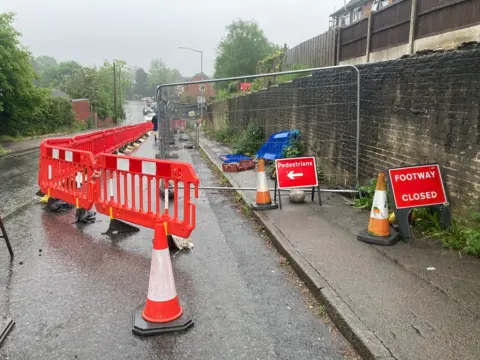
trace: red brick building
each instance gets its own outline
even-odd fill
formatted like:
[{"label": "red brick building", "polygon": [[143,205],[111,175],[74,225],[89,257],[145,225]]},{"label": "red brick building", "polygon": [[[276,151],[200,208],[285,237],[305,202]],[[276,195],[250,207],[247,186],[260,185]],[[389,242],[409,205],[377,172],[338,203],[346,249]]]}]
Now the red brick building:
[{"label": "red brick building", "polygon": [[[216,96],[216,93],[211,83],[206,83],[202,84],[184,85],[182,95],[182,99],[190,98],[194,100],[195,104],[197,102],[197,98],[201,96],[200,86],[203,85],[204,89],[203,93],[207,102],[211,98]],[[198,73],[188,80],[188,82],[198,81],[211,79],[204,74]]]},{"label": "red brick building", "polygon": [[73,99],[72,101],[71,99],[73,112],[74,112],[76,121],[86,121],[90,116],[90,107],[89,100],[87,99]]}]

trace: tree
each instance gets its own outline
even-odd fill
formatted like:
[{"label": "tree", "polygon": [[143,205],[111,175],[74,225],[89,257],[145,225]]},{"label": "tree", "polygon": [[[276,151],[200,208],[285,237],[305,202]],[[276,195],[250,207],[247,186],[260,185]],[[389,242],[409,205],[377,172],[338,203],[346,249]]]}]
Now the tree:
[{"label": "tree", "polygon": [[60,62],[57,66],[51,68],[47,68],[44,72],[40,74],[40,86],[42,87],[63,88],[70,77],[83,67],[77,62],[73,61]]},{"label": "tree", "polygon": [[58,64],[57,60],[55,58],[48,56],[39,56],[35,58],[32,57],[32,58],[31,62],[34,69],[37,74],[40,75],[45,71],[52,68],[56,67]]},{"label": "tree", "polygon": [[134,93],[139,95],[143,97],[147,96],[150,94],[151,96],[151,91],[149,91],[148,78],[148,74],[142,69],[144,68],[140,68],[136,71],[135,76]]},{"label": "tree", "polygon": [[268,41],[263,31],[255,21],[245,21],[240,19],[233,22],[226,27],[227,33],[226,37],[221,41],[217,49],[217,56],[215,60],[215,78],[219,78],[255,74],[257,62],[275,51],[278,47]]},{"label": "tree", "polygon": [[35,74],[30,62],[31,56],[19,41],[20,34],[13,27],[14,13],[0,13],[0,132],[6,133],[11,123],[15,121],[15,117],[19,114],[19,110],[27,111],[33,109],[37,105],[35,95],[35,88],[32,81],[35,79]]},{"label": "tree", "polygon": [[165,84],[174,82],[180,80],[181,76],[180,72],[176,69],[172,69],[167,67],[164,62],[160,59],[154,59],[151,63],[149,69],[149,84],[152,89],[157,85]]}]

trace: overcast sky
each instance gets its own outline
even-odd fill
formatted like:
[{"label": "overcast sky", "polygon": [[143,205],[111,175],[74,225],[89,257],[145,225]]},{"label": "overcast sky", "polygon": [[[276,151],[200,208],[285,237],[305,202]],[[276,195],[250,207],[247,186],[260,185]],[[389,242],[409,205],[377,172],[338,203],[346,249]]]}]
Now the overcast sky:
[{"label": "overcast sky", "polygon": [[168,66],[178,68],[183,75],[188,76],[198,72],[200,67],[199,54],[178,49],[178,46],[192,47],[204,51],[204,69],[207,74],[212,75],[217,45],[225,34],[225,26],[237,18],[257,20],[269,40],[280,45],[286,44],[291,47],[323,32],[328,28],[329,13],[343,5],[344,0],[132,0],[0,0],[0,12],[17,12],[16,28],[23,34],[23,42],[35,56],[42,55],[49,55],[61,60],[75,60],[85,65],[99,64],[105,59],[121,58],[134,65],[147,69],[152,58],[161,58]]}]

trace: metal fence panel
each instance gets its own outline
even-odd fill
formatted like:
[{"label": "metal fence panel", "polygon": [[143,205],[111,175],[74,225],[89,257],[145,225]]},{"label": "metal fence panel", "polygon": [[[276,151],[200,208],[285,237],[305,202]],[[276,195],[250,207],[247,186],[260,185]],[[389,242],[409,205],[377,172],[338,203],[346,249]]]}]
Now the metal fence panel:
[{"label": "metal fence panel", "polygon": [[[294,157],[294,155],[311,155],[316,157],[322,188],[329,188],[342,186],[351,189],[358,183],[360,121],[359,117],[360,103],[359,95],[360,87],[360,76],[357,67],[347,65],[258,75],[251,75],[233,78],[208,80],[189,84],[211,83],[226,88],[229,83],[236,80],[248,81],[264,77],[274,79],[278,83],[257,91],[232,94],[207,104],[204,111],[204,116],[198,129],[199,138],[223,153],[241,153],[255,159],[256,153],[274,133],[282,131],[299,130],[302,152],[295,153],[296,142],[282,153],[282,157]],[[255,189],[257,180],[256,169],[249,169],[234,175],[243,189]],[[186,104],[172,103],[164,96],[163,101],[170,104],[177,117],[179,113],[188,116],[182,109]],[[164,88],[184,83],[161,85],[157,94],[165,94]],[[168,156],[168,139],[160,144],[167,150],[160,151]],[[190,125],[191,142],[196,140],[197,135]],[[199,169],[200,164],[194,164],[196,173],[207,169]],[[187,151],[180,148],[174,152]],[[234,169],[226,166],[225,171]],[[271,162],[269,170],[274,170]]]}]

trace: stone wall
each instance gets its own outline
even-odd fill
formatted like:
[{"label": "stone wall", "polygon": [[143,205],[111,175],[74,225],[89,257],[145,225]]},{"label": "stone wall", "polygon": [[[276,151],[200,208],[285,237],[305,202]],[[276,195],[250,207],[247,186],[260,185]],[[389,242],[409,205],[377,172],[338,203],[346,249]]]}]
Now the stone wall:
[{"label": "stone wall", "polygon": [[[360,178],[364,181],[389,167],[436,162],[442,166],[452,201],[457,208],[477,207],[480,193],[480,149],[479,145],[480,105],[480,50],[471,50],[440,53],[358,66],[361,76],[360,164],[359,168]],[[257,123],[265,128],[268,135],[276,131],[294,128],[299,129],[308,152],[319,157],[323,166],[337,168],[336,181],[340,182],[338,175],[343,176],[342,182],[351,183],[355,176],[356,124],[356,85],[355,74],[351,69],[340,68],[318,72],[309,77],[301,78],[256,93],[218,102],[209,107],[209,125],[218,130],[227,126],[239,132],[251,122]]]}]

